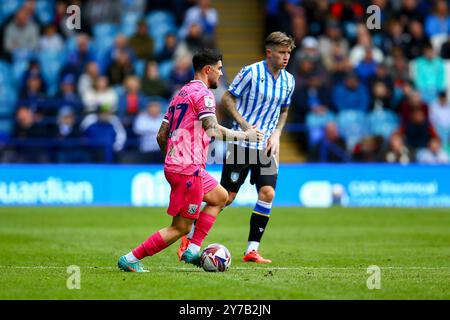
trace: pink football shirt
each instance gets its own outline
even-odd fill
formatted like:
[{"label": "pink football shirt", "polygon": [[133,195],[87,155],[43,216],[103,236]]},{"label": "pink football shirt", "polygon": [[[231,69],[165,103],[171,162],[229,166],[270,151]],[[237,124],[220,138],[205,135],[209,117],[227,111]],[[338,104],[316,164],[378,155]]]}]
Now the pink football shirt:
[{"label": "pink football shirt", "polygon": [[169,124],[169,135],[164,170],[170,172],[178,173],[186,175],[202,175],[205,169],[207,158],[208,147],[211,141],[202,126],[201,120],[205,117],[210,116],[215,116],[216,104],[215,99],[212,93],[202,81],[198,80],[193,80],[181,88],[179,92],[171,101],[163,120]]}]

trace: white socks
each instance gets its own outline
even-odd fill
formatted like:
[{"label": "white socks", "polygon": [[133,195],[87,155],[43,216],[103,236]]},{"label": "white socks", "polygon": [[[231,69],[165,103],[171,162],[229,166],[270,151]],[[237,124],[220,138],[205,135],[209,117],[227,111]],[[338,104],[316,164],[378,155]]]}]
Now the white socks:
[{"label": "white socks", "polygon": [[125,256],[126,260],[130,263],[135,263],[141,261],[135,257],[131,251],[126,255]]},{"label": "white socks", "polygon": [[247,250],[246,250],[245,254],[246,256],[249,252],[254,251],[258,251],[259,245],[261,243],[254,241],[249,241],[248,244]]},{"label": "white socks", "polygon": [[190,231],[187,235],[187,237],[190,241],[192,239],[195,229],[195,224],[192,224],[192,227]]},{"label": "white socks", "polygon": [[194,254],[198,254],[200,251],[200,246],[196,245],[197,244],[190,243],[187,249],[191,251]]}]

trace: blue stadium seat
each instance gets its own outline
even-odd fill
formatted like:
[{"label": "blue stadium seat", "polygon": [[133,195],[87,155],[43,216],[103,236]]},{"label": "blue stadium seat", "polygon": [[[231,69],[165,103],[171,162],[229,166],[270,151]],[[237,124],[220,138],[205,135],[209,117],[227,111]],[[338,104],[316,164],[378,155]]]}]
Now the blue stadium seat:
[{"label": "blue stadium seat", "polygon": [[101,39],[104,37],[115,37],[115,36],[118,32],[118,26],[114,24],[108,23],[99,23],[93,26],[93,34],[96,39]]},{"label": "blue stadium seat", "polygon": [[14,119],[10,118],[0,118],[0,140],[8,140],[6,139],[10,136],[13,129],[14,123]]},{"label": "blue stadium seat", "polygon": [[337,118],[337,122],[340,133],[346,140],[348,150],[353,150],[354,147],[367,133],[366,116],[364,112],[355,110],[343,110],[338,113]]},{"label": "blue stadium seat", "polygon": [[25,0],[7,0],[5,1],[1,1],[0,8],[0,16],[1,16],[3,20],[2,22],[8,18],[8,17],[14,13],[23,5],[24,1]]},{"label": "blue stadium seat", "polygon": [[174,67],[174,62],[170,60],[166,61],[164,61],[159,64],[158,67],[159,74],[161,79],[168,80],[170,77],[170,75]]},{"label": "blue stadium seat", "polygon": [[15,89],[9,86],[4,86],[0,85],[0,116],[11,116],[14,112],[17,100],[17,93]]},{"label": "blue stadium seat", "polygon": [[386,140],[390,137],[394,131],[398,129],[399,125],[399,120],[397,115],[393,111],[384,109],[375,110],[368,114],[367,118],[370,134],[383,136]]},{"label": "blue stadium seat", "polygon": [[148,13],[146,19],[149,30],[149,34],[154,38],[155,42],[155,54],[160,53],[164,46],[164,39],[166,34],[170,32],[176,32],[176,25],[174,16],[170,12],[159,10]]},{"label": "blue stadium seat", "polygon": [[138,59],[140,60],[136,60],[134,64],[134,68],[135,72],[138,77],[143,77],[145,72],[146,61],[144,60]]},{"label": "blue stadium seat", "polygon": [[50,24],[54,19],[55,13],[55,1],[53,0],[38,0],[40,1],[36,1],[36,16],[43,26],[44,25]]},{"label": "blue stadium seat", "polygon": [[137,26],[138,21],[142,18],[142,15],[138,13],[134,12],[126,12],[126,13],[122,15],[122,19],[121,23],[120,32],[122,33],[128,37],[132,35],[136,32]]},{"label": "blue stadium seat", "polygon": [[12,72],[15,84],[18,89],[20,85],[24,74],[27,69],[29,64],[28,60],[21,60],[14,62],[14,63],[12,67]]},{"label": "blue stadium seat", "polygon": [[14,82],[14,80],[11,76],[11,67],[9,63],[5,61],[1,61],[0,59],[0,86],[6,86],[4,85],[11,86]]},{"label": "blue stadium seat", "polygon": [[58,83],[60,72],[65,62],[66,55],[59,51],[44,51],[40,52],[38,57],[42,71],[43,76],[48,86],[48,91],[46,92],[50,95],[54,95],[58,89]]},{"label": "blue stadium seat", "polygon": [[309,142],[310,146],[314,145],[322,138],[323,134],[323,128],[328,122],[335,121],[335,117],[333,113],[329,112],[322,114],[318,114],[311,112],[306,116],[306,123],[308,128],[309,138]]}]

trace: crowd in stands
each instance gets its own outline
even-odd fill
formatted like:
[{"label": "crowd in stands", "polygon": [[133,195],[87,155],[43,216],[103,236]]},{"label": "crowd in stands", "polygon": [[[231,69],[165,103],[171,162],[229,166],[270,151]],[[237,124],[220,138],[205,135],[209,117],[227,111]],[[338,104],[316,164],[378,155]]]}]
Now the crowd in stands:
[{"label": "crowd in stands", "polygon": [[[448,163],[450,152],[450,25],[449,2],[444,0],[425,1],[419,0],[376,0],[370,1],[328,0],[268,0],[266,8],[267,14],[267,32],[280,30],[293,35],[297,45],[287,69],[296,76],[296,86],[291,107],[291,122],[302,149],[308,153],[310,162],[349,162],[428,163]],[[376,5],[380,11],[378,26],[372,29],[368,24],[374,11],[367,13],[366,8],[371,5]]]},{"label": "crowd in stands", "polygon": [[[156,142],[156,136],[169,100],[173,93],[193,77],[192,56],[199,47],[215,47],[215,30],[218,20],[217,11],[211,7],[211,0],[154,0],[150,1],[142,0],[9,0],[0,2],[1,49],[0,54],[0,161],[16,163],[41,162],[66,163],[114,162],[125,163],[161,163],[163,158]],[[80,9],[80,29],[68,27],[72,11],[66,8],[76,4]]]},{"label": "crowd in stands", "polygon": [[[65,163],[109,162],[130,163],[159,163],[163,161],[155,138],[164,112],[173,93],[193,77],[192,56],[199,48],[216,46],[216,32],[219,14],[209,0],[9,0],[0,2],[0,162],[42,162]],[[299,146],[312,162],[449,163],[450,149],[450,21],[448,0],[394,0],[353,1],[345,0],[265,0],[267,32],[283,31],[293,36],[296,45],[287,69],[297,78],[287,129],[298,138]],[[368,29],[366,7],[373,4],[380,9],[380,28]],[[73,17],[66,12],[69,5],[80,6],[81,18],[80,29],[66,27]]]}]

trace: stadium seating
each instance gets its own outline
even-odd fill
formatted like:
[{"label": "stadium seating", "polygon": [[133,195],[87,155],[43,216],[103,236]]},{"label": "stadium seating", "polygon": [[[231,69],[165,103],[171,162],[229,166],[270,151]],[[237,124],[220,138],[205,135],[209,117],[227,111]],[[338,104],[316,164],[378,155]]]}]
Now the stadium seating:
[{"label": "stadium seating", "polygon": [[56,51],[50,51],[46,50],[48,51],[43,51],[38,54],[38,59],[40,63],[42,70],[43,76],[48,86],[48,95],[53,95],[57,93],[58,87],[59,74],[61,70],[64,65],[66,56],[63,52],[55,50]]},{"label": "stadium seating", "polygon": [[54,20],[55,10],[55,1],[53,0],[38,0],[40,1],[36,1],[36,13],[37,17],[41,24],[46,25],[50,23]]},{"label": "stadium seating", "polygon": [[309,142],[310,146],[311,146],[318,142],[323,135],[323,129],[325,125],[329,122],[335,121],[335,117],[333,113],[329,112],[322,114],[317,114],[312,112],[307,115],[306,119],[306,123],[308,128],[309,138]]},{"label": "stadium seating", "polygon": [[159,53],[164,47],[164,39],[166,34],[170,32],[174,32],[177,30],[174,16],[170,12],[159,10],[148,13],[146,19],[150,35],[154,38],[155,42],[155,54]]},{"label": "stadium seating", "polygon": [[25,0],[3,0],[5,1],[0,1],[2,2],[0,8],[0,23],[2,23],[5,21],[13,14],[23,5],[24,1]]},{"label": "stadium seating", "polygon": [[383,136],[387,140],[393,132],[398,128],[399,124],[399,120],[397,115],[392,111],[384,109],[375,110],[368,114],[367,117],[370,134]]},{"label": "stadium seating", "polygon": [[340,133],[346,140],[348,150],[353,150],[354,147],[367,133],[366,116],[364,112],[355,110],[344,110],[339,112],[337,116],[337,121]]},{"label": "stadium seating", "polygon": [[128,37],[132,36],[136,31],[137,29],[137,25],[138,21],[143,17],[140,13],[132,12],[126,12],[122,17],[121,25],[120,28],[120,32]]},{"label": "stadium seating", "polygon": [[165,61],[160,63],[158,67],[159,74],[161,79],[166,80],[168,80],[172,71],[174,66],[174,62],[170,60],[169,61]]}]

